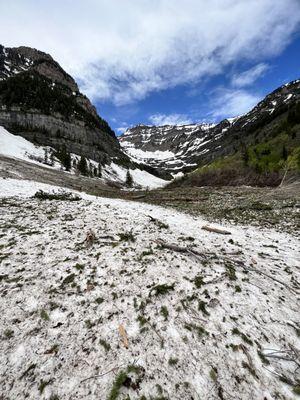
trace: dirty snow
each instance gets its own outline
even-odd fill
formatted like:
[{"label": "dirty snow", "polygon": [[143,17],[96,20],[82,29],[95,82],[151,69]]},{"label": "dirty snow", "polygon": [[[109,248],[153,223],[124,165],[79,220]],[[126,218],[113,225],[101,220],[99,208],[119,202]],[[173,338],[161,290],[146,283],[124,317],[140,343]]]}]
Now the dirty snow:
[{"label": "dirty snow", "polygon": [[[35,145],[21,136],[13,135],[0,125],[0,155],[19,159],[43,166],[48,168],[63,169],[63,167],[57,158],[54,157],[53,165],[45,164],[46,153],[46,149],[49,155],[50,151],[54,151],[49,147],[43,147]],[[135,168],[137,169],[129,169],[133,179],[133,187],[152,189],[162,187],[168,183],[168,181],[163,180],[145,171]],[[127,169],[116,164],[112,163],[111,165],[106,165],[102,167],[102,175],[103,179],[99,178],[102,182],[113,181],[121,184],[125,184],[126,180]],[[78,163],[80,159],[79,155],[71,153],[72,166],[74,160]],[[98,168],[98,163],[91,159],[86,159],[90,166]],[[77,168],[72,167],[70,173],[74,174],[77,173]]]},{"label": "dirty snow", "polygon": [[13,157],[32,162],[39,164],[44,160],[45,154],[44,148],[35,145],[21,136],[14,135],[10,133],[4,128],[0,125],[0,154],[10,157]]},{"label": "dirty snow", "polygon": [[[107,399],[117,375],[134,363],[139,372],[131,372],[121,388],[119,399],[268,399],[296,399],[292,388],[299,380],[299,302],[299,243],[296,237],[271,230],[229,225],[213,225],[229,230],[232,235],[225,236],[202,230],[205,220],[155,206],[119,200],[98,198],[82,194],[81,201],[42,201],[30,198],[39,187],[48,192],[59,189],[33,182],[0,179],[0,276],[1,280],[0,327],[0,393],[4,399]],[[166,243],[189,248],[184,254],[158,245],[159,239]],[[89,229],[95,233],[95,240],[88,247],[85,241]],[[122,324],[129,344],[127,349],[119,330]]]}]

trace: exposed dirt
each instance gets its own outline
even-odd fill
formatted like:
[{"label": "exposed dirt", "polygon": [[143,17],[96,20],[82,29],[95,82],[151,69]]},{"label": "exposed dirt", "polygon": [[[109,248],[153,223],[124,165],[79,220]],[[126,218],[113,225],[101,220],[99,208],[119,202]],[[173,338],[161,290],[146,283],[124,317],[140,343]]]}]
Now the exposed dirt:
[{"label": "exposed dirt", "polygon": [[264,227],[273,227],[297,235],[300,230],[300,183],[295,183],[279,188],[260,188],[244,186],[236,187],[220,187],[216,188],[210,187],[167,188],[149,191],[127,191],[105,185],[98,178],[89,178],[47,168],[27,162],[0,156],[0,177],[33,180],[84,192],[98,196],[123,199],[149,203],[169,207],[195,215],[200,215],[211,221],[228,221],[232,223],[247,224]]}]

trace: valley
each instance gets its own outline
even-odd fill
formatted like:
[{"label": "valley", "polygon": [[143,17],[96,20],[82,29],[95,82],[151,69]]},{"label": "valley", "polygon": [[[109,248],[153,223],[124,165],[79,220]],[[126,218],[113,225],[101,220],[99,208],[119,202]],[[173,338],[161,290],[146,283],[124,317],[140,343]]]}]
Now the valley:
[{"label": "valley", "polygon": [[0,396],[1,400],[17,399],[66,400],[72,399],[143,400],[228,400],[233,399],[294,400],[300,393],[299,361],[300,227],[300,81],[296,80],[282,86],[268,95],[246,114],[212,123],[147,126],[141,124],[127,129],[119,138],[85,95],[81,93],[75,80],[48,54],[24,46],[13,48],[0,46]]}]

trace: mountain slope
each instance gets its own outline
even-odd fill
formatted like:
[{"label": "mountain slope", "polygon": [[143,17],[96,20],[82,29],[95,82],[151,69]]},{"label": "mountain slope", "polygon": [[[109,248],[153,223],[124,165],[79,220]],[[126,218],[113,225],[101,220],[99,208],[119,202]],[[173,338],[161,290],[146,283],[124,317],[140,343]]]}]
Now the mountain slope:
[{"label": "mountain slope", "polygon": [[[172,173],[193,171],[197,166],[202,166],[223,157],[234,154],[243,147],[267,140],[274,135],[274,125],[279,124],[287,117],[288,110],[293,109],[300,100],[300,80],[296,80],[275,90],[270,94],[248,113],[239,117],[222,121],[216,125],[199,124],[184,126],[164,126],[160,127],[138,126],[130,129],[119,138],[122,147],[127,154],[136,158],[141,159],[146,163]],[[155,153],[163,150],[164,153]]]},{"label": "mountain slope", "polygon": [[85,96],[81,94],[76,83],[72,77],[67,74],[51,56],[37,50],[25,47],[7,48],[0,46],[0,124],[11,132],[16,133],[37,144],[59,148],[65,147],[68,152],[85,156],[103,164],[109,163],[113,158],[124,163],[129,161],[122,151],[114,133],[106,122],[98,116],[95,108]]},{"label": "mountain slope", "polygon": [[[73,177],[78,179],[78,183],[76,187],[80,187],[83,178],[79,176],[78,164],[80,163],[80,157],[72,152],[69,156],[69,168],[67,173],[65,170],[65,165],[60,158],[56,151],[52,147],[46,146],[40,146],[32,143],[23,137],[11,134],[0,125],[0,176],[16,176],[23,179],[33,179],[39,181],[45,182],[49,181],[57,184],[60,180],[64,186],[68,186],[67,182],[75,184]],[[127,185],[127,173],[129,172],[132,179],[132,188],[138,189],[147,188],[152,189],[164,186],[167,182],[139,168],[134,168],[134,165],[129,165],[129,167],[125,167],[114,162],[102,166],[91,159],[86,159],[86,168],[87,172],[84,183],[92,187],[99,187],[107,185],[117,188],[121,188]],[[10,175],[6,174],[9,168]],[[8,158],[12,159],[10,163]],[[89,184],[86,180],[90,180]],[[47,172],[44,171],[47,167]]]}]

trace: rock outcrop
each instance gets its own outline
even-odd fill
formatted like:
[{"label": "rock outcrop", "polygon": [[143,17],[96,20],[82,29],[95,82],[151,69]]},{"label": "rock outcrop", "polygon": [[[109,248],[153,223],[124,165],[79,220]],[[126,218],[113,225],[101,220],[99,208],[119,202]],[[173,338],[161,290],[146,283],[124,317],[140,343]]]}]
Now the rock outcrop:
[{"label": "rock outcrop", "polygon": [[106,121],[99,117],[96,110],[87,97],[80,93],[78,86],[74,79],[62,69],[60,65],[49,55],[38,50],[27,47],[7,48],[0,46],[0,124],[7,129],[41,145],[48,145],[58,149],[64,146],[68,152],[79,154],[104,164],[113,159],[117,162],[125,164],[130,162],[127,156],[122,152],[118,140]]}]

